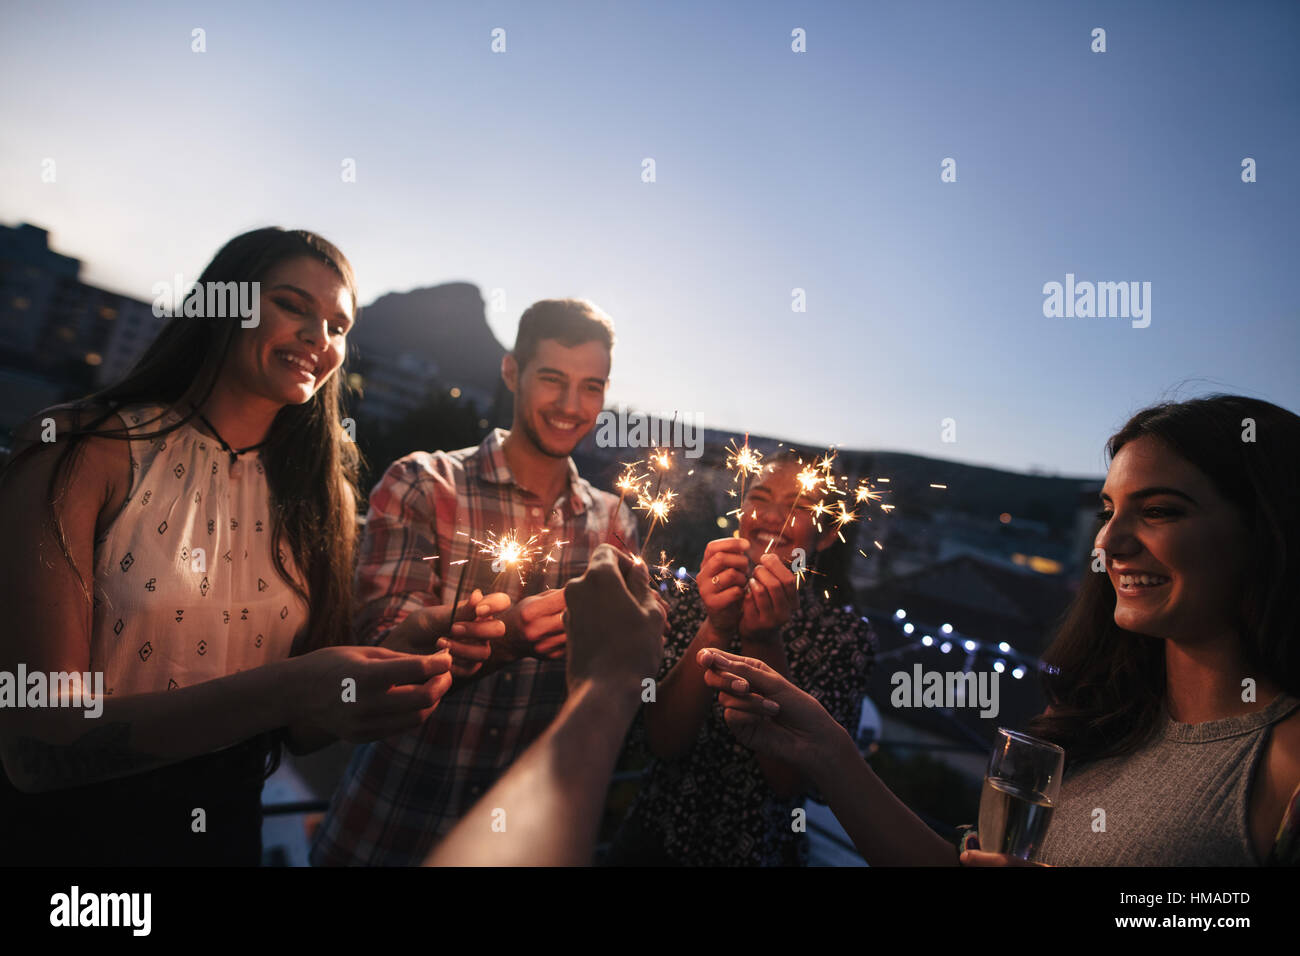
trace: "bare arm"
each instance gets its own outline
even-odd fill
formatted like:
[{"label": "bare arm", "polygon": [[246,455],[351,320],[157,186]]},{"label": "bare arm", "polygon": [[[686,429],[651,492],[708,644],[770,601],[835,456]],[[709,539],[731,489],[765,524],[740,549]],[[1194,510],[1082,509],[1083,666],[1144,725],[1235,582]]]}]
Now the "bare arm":
[{"label": "bare arm", "polygon": [[828,805],[864,859],[874,866],[959,865],[957,849],[938,835],[889,790],[858,751],[856,745],[843,728],[831,721],[837,734],[826,742],[831,754],[825,762],[820,761],[812,779],[828,800]]},{"label": "bare arm", "polygon": [[[756,758],[765,779],[775,794],[782,799],[788,799],[802,793],[807,789],[805,776],[799,769],[787,762],[763,752],[757,752]],[[742,639],[740,652],[744,655],[762,661],[787,680],[793,683],[782,635],[778,632],[763,637],[749,636]],[[705,684],[705,689],[712,697],[712,690]]]},{"label": "bare arm", "polygon": [[730,642],[730,636],[717,633],[707,619],[700,626],[688,649],[657,685],[655,702],[646,708],[644,719],[648,746],[655,755],[665,759],[675,759],[689,750],[712,705],[713,693],[703,681],[704,670],[696,661],[697,653],[704,648],[726,648]]},{"label": "bare arm", "polygon": [[635,690],[614,692],[593,683],[586,683],[571,692],[556,719],[435,849],[430,865],[584,865],[590,863],[597,829],[608,785],[625,734],[640,700]]},{"label": "bare arm", "polygon": [[570,693],[558,717],[444,839],[428,859],[430,865],[570,865],[590,863],[601,809],[623,738],[640,701],[640,682],[645,674],[658,671],[664,614],[655,596],[645,568],[602,544],[594,553],[586,574],[565,586],[569,611],[567,673]]},{"label": "bare arm", "polygon": [[848,732],[815,700],[760,661],[716,651],[702,653],[708,668],[706,680],[719,694],[729,728],[743,745],[776,757],[803,770],[826,797],[830,807],[862,855],[871,865],[958,865],[957,849],[933,831],[879,780],[859,752]]},{"label": "bare arm", "polygon": [[[451,678],[441,675],[450,665],[448,657],[417,658],[374,649],[334,648],[169,692],[103,697],[100,716],[88,720],[80,707],[0,708],[0,758],[14,786],[33,793],[115,778],[224,748],[295,721],[304,721],[356,738],[414,720],[419,712],[430,712]],[[97,528],[116,514],[127,493],[129,458],[124,442],[91,437],[55,500],[55,511],[63,525],[71,565],[48,522],[44,504],[58,444],[33,453],[6,470],[0,502],[0,539],[11,544],[0,551],[0,616],[8,623],[0,639],[0,669],[14,673],[21,663],[29,673],[84,673],[90,671],[94,544]],[[357,690],[353,708],[340,698],[340,680],[353,677]]]},{"label": "bare arm", "polygon": [[702,648],[727,648],[739,630],[746,584],[748,580],[748,561],[744,554],[748,541],[728,537],[707,544],[697,579],[699,598],[707,615],[687,649],[656,688],[656,701],[645,713],[647,743],[654,754],[665,759],[677,759],[692,747],[712,704],[712,691],[705,685],[703,671],[696,659]]}]

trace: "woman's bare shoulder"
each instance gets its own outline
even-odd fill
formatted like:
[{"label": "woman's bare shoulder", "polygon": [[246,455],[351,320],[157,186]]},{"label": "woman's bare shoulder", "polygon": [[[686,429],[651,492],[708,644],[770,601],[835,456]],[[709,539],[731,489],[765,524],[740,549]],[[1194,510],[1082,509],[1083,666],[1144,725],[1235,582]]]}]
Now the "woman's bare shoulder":
[{"label": "woman's bare shoulder", "polygon": [[113,410],[106,407],[81,404],[66,404],[43,409],[14,430],[14,441],[8,458],[7,479],[23,484],[48,483],[75,438],[78,449],[77,459],[64,467],[72,469],[63,475],[63,481],[82,495],[102,493],[105,504],[124,499],[128,492],[131,473],[131,455],[127,440],[122,440],[128,426],[123,418]]}]

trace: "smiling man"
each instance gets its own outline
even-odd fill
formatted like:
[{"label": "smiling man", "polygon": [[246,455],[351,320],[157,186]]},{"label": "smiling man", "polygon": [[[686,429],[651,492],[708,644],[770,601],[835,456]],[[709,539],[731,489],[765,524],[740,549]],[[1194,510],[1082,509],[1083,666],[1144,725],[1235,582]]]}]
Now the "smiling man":
[{"label": "smiling man", "polygon": [[[464,595],[504,591],[511,597],[504,637],[484,646],[457,640],[462,624],[451,629],[454,683],[435,712],[419,729],[358,748],[316,836],[311,856],[314,865],[405,865],[418,863],[548,726],[565,701],[564,582],[585,572],[591,553],[614,532],[634,549],[637,529],[630,510],[580,477],[569,454],[593,427],[602,408],[610,369],[613,331],[609,317],[589,301],[539,300],[521,316],[514,350],[502,359],[502,377],[516,399],[511,431],[493,430],[479,446],[451,452],[415,452],[394,463],[372,493],[357,575],[357,641],[394,647],[408,629],[396,629],[405,618],[430,606],[452,604],[465,560],[468,564]],[[521,543],[535,536],[540,557],[533,568],[497,570],[478,544],[514,532]],[[484,613],[499,610],[504,599],[486,602]]]}]

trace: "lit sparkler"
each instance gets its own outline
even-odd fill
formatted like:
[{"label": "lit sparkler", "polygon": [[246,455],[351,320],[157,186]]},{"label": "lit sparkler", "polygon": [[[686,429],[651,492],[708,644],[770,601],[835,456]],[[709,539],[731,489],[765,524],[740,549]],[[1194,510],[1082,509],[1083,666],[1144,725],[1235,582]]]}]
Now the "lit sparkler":
[{"label": "lit sparkler", "polygon": [[[743,446],[737,448],[733,438],[729,445],[726,466],[730,470],[734,470],[736,474],[733,480],[739,482],[739,494],[740,508],[730,513],[736,515],[738,522],[743,513],[743,506],[745,495],[745,486],[749,476],[759,474],[762,469],[762,453],[750,447],[748,441],[748,434],[746,434]],[[739,529],[732,536],[739,536]]]},{"label": "lit sparkler", "polygon": [[662,522],[666,524],[676,493],[670,489],[652,496],[643,490],[638,493],[638,498],[636,508],[651,516],[651,521],[641,548],[641,554],[644,555],[646,547],[657,524]]},{"label": "lit sparkler", "polygon": [[661,550],[659,564],[649,567],[653,574],[657,574],[659,582],[670,581],[678,593],[685,592],[689,587],[686,581],[679,575],[684,574],[685,578],[695,581],[693,577],[683,568],[675,572],[672,567],[672,560],[667,556],[665,551]]},{"label": "lit sparkler", "polygon": [[612,543],[610,539],[615,536],[614,529],[624,501],[629,494],[639,493],[641,480],[649,476],[637,474],[638,470],[643,463],[638,461],[623,464],[623,473],[615,483],[615,487],[619,489],[619,498],[608,523],[608,531],[605,543]]},{"label": "lit sparkler", "polygon": [[[532,567],[533,563],[543,552],[538,543],[540,535],[532,535],[525,541],[520,541],[516,532],[512,530],[498,537],[489,531],[487,542],[474,540],[479,546],[479,551],[490,558],[491,566],[498,579],[507,572],[514,571],[519,577],[521,586],[525,583],[524,570]],[[494,578],[493,590],[497,584]]]},{"label": "lit sparkler", "polygon": [[[539,563],[533,565],[526,575],[523,592],[525,596],[533,593],[533,587],[539,576],[544,577],[550,564],[555,563],[558,559],[554,556],[558,550],[569,543],[568,541],[556,541],[546,550],[544,559]],[[540,534],[545,535],[550,533],[550,529],[546,529]],[[537,553],[541,553],[540,547]]]},{"label": "lit sparkler", "polygon": [[[810,495],[816,492],[817,488],[825,481],[825,477],[816,465],[809,465],[802,468],[795,476],[797,493],[796,497],[776,538],[770,539],[765,549],[764,554],[768,552],[777,539],[783,535],[804,495]],[[798,463],[803,464],[801,458]]]},{"label": "lit sparkler", "polygon": [[[533,535],[524,542],[519,541],[517,533],[512,530],[499,537],[489,530],[486,541],[470,538],[471,543],[477,546],[478,552],[489,557],[492,569],[497,575],[491,586],[494,591],[501,575],[514,570],[519,575],[521,586],[527,587],[524,571],[532,568],[536,559],[543,555],[543,549],[539,544],[540,535]],[[448,562],[448,567],[461,566],[452,604],[453,620],[462,595],[470,564],[470,559]],[[542,563],[543,568],[554,560],[553,551],[569,542],[561,541],[553,544]],[[425,561],[437,560],[437,555],[421,559]],[[458,531],[457,535],[469,537],[466,532]]]}]

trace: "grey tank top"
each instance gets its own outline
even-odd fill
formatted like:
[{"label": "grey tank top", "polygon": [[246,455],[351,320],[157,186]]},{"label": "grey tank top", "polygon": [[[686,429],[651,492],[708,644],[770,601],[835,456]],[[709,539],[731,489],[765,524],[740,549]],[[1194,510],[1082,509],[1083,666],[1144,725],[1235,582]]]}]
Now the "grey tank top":
[{"label": "grey tank top", "polygon": [[1044,864],[1073,866],[1260,866],[1248,829],[1249,790],[1271,726],[1300,706],[1300,700],[1282,693],[1264,709],[1245,715],[1195,724],[1176,723],[1164,710],[1157,730],[1139,750],[1127,756],[1096,761],[1068,772],[1039,858]]}]

